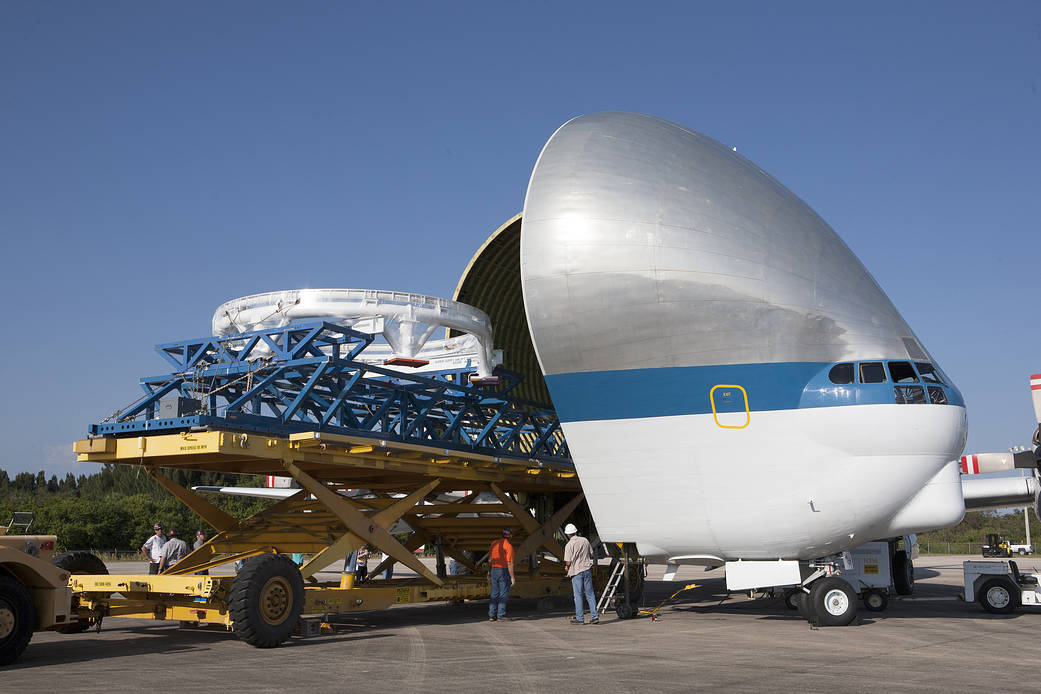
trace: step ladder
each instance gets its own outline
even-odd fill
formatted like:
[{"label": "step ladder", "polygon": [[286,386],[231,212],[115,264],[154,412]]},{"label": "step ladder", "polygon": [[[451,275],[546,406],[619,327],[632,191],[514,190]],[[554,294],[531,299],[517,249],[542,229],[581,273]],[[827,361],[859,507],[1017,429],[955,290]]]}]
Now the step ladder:
[{"label": "step ladder", "polygon": [[609,606],[617,591],[618,587],[626,573],[626,562],[615,559],[613,562],[613,567],[607,584],[597,604],[597,614],[603,614],[605,609]]}]

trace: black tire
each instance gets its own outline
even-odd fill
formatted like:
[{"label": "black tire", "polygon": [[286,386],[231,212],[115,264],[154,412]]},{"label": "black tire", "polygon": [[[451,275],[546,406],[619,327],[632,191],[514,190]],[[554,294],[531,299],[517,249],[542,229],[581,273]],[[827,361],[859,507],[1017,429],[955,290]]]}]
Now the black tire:
[{"label": "black tire", "polygon": [[[72,575],[108,575],[109,571],[101,559],[88,551],[71,551],[54,556],[51,563],[68,572]],[[101,623],[102,617],[97,617],[78,621],[55,629],[58,633],[67,634],[82,633]],[[73,609],[77,606],[78,600],[74,595]]]},{"label": "black tire", "polygon": [[1018,552],[1018,553],[1020,556],[1024,556],[1028,553],[1023,549],[1019,549]]},{"label": "black tire", "polygon": [[1017,608],[1019,603],[1019,590],[1010,580],[999,578],[992,578],[983,583],[978,593],[978,601],[985,610],[993,614],[1009,614]]},{"label": "black tire", "polygon": [[912,560],[909,558],[905,550],[899,550],[894,553],[892,565],[893,580],[895,591],[898,595],[909,595],[913,594],[914,588],[914,569]]},{"label": "black tire", "polygon": [[629,597],[630,601],[633,605],[637,605],[641,604],[643,594],[645,585],[644,570],[644,564],[631,563],[629,567]]},{"label": "black tire", "polygon": [[878,589],[870,589],[862,593],[862,599],[866,610],[874,612],[882,612],[887,608],[889,599],[887,593]]},{"label": "black tire", "polygon": [[616,613],[619,619],[626,620],[635,617],[637,611],[632,603],[628,603],[624,601],[619,602],[616,608]]},{"label": "black tire", "polygon": [[783,598],[786,608],[792,610],[798,609],[795,599],[796,594],[804,592],[798,588],[790,588],[784,592]]},{"label": "black tire", "polygon": [[35,625],[35,607],[29,592],[20,582],[10,576],[0,575],[0,666],[6,665],[16,660],[26,648],[31,639]]},{"label": "black tire", "polygon": [[297,565],[284,555],[265,555],[246,561],[233,581],[229,606],[230,616],[234,630],[239,639],[255,647],[266,648],[276,647],[288,640],[297,627],[304,603],[304,583]]},{"label": "black tire", "polygon": [[87,551],[70,551],[55,556],[51,563],[65,570],[71,574],[90,575],[108,575],[109,571],[103,561],[95,555]]},{"label": "black tire", "polygon": [[800,588],[792,595],[792,602],[795,606],[800,616],[811,623],[817,616],[809,596],[804,590]]},{"label": "black tire", "polygon": [[857,615],[857,595],[852,586],[846,580],[833,576],[819,579],[813,583],[808,598],[821,626],[845,626],[851,623]]}]

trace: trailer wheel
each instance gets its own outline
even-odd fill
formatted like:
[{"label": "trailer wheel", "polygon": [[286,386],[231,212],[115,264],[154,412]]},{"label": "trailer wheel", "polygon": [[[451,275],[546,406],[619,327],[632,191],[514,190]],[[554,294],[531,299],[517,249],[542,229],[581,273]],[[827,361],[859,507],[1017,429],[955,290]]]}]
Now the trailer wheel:
[{"label": "trailer wheel", "polygon": [[[51,563],[68,572],[72,575],[107,575],[109,572],[103,561],[95,555],[86,551],[71,551],[54,556]],[[77,622],[55,628],[58,633],[67,634],[82,633],[101,623],[101,617],[77,621]],[[74,609],[79,599],[74,596]]]},{"label": "trailer wheel", "polygon": [[6,575],[0,575],[0,666],[6,665],[17,659],[26,648],[32,636],[35,623],[35,607],[29,592],[20,582]]},{"label": "trailer wheel", "polygon": [[862,598],[865,607],[868,611],[877,612],[884,611],[888,605],[888,595],[884,592],[877,589],[869,589],[863,593]]},{"label": "trailer wheel", "polygon": [[899,550],[894,553],[892,567],[895,592],[900,595],[911,595],[914,590],[914,571],[913,562],[908,556],[906,550]]},{"label": "trailer wheel", "polygon": [[851,585],[846,581],[840,578],[832,576],[819,579],[813,583],[808,599],[820,621],[820,626],[845,626],[851,623],[856,616],[857,608],[857,596]]},{"label": "trailer wheel", "polygon": [[234,630],[239,639],[256,647],[265,648],[275,647],[286,641],[297,627],[304,603],[304,584],[298,566],[287,557],[282,555],[267,555],[247,560],[233,581],[229,605],[231,618]]},{"label": "trailer wheel", "polygon": [[981,586],[978,599],[982,607],[987,611],[994,614],[1007,614],[1013,612],[1018,605],[1017,589],[1010,581],[1000,578],[994,578],[987,581]]},{"label": "trailer wheel", "polygon": [[636,610],[632,603],[626,602],[624,600],[619,602],[616,608],[616,613],[620,620],[625,620],[630,619],[636,616]]}]

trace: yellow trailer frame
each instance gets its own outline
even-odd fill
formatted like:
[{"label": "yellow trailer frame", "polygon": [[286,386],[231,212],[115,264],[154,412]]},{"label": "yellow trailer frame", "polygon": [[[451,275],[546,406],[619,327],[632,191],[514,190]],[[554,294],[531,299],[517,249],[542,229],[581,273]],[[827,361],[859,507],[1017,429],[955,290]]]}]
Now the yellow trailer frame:
[{"label": "yellow trailer frame", "polygon": [[[151,618],[236,626],[232,606],[236,575],[201,575],[197,573],[258,555],[302,553],[311,557],[298,569],[304,583],[303,615],[330,615],[387,608],[391,605],[489,598],[487,567],[476,561],[506,526],[514,530],[517,581],[510,594],[530,599],[572,592],[563,570],[563,548],[553,535],[583,499],[577,476],[571,469],[365,438],[307,432],[283,437],[216,430],[81,440],[73,445],[79,461],[137,465],[216,530],[210,540],[162,575],[74,575],[69,584],[81,616]],[[293,477],[301,490],[246,519],[233,518],[196,493],[176,483],[161,471],[165,468]],[[418,573],[418,578],[355,581],[353,574],[342,573],[338,582],[319,583],[315,574],[366,545],[374,546],[389,557],[369,574],[374,577],[396,562]],[[537,520],[525,506],[525,494],[549,492],[564,500],[546,519]],[[285,605],[289,582],[261,586],[258,599],[270,606],[261,616],[269,621],[279,616],[270,605]],[[437,571],[431,571],[413,552],[422,545],[435,545],[440,555]],[[469,572],[465,576],[446,575],[442,558],[451,557]],[[413,530],[409,541],[401,543],[389,529],[402,520]],[[498,503],[475,503],[480,491],[493,492]],[[468,491],[464,497],[447,501],[437,491]],[[365,496],[347,496],[347,490],[370,490]]]}]

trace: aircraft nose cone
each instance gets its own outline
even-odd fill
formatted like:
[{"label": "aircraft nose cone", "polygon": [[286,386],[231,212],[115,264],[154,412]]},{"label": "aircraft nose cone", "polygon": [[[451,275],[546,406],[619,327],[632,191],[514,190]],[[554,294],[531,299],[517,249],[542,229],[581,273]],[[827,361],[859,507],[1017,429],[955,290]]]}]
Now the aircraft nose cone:
[{"label": "aircraft nose cone", "polygon": [[545,374],[645,368],[788,362],[831,362],[863,358],[928,359],[927,353],[883,291],[838,235],[803,201],[749,160],[707,136],[662,119],[633,113],[604,113],[579,117],[563,125],[548,141],[534,169],[525,202],[521,243],[522,284],[530,330]]}]

